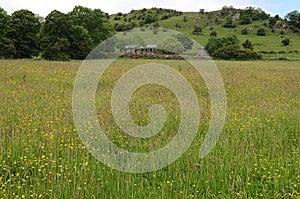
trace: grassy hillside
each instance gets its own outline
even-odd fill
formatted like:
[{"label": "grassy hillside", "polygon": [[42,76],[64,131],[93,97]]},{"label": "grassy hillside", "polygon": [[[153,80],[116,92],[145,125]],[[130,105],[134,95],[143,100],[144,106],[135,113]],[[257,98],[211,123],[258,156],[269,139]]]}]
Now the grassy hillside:
[{"label": "grassy hillside", "polygon": [[[292,29],[294,27],[289,27],[287,22],[283,19],[268,15],[266,15],[263,11],[258,9],[257,13],[261,12],[263,16],[259,19],[251,20],[249,24],[241,25],[242,21],[242,15],[245,10],[236,9],[229,7],[225,7],[221,10],[212,12],[179,12],[155,8],[140,10],[135,10],[128,14],[122,14],[119,20],[114,20],[117,14],[110,17],[110,20],[113,25],[118,24],[124,26],[122,30],[126,32],[126,29],[142,27],[151,28],[158,25],[161,33],[164,28],[171,29],[181,32],[191,37],[204,46],[210,37],[210,32],[215,31],[218,37],[223,37],[230,34],[235,34],[239,39],[241,44],[248,39],[254,44],[254,51],[263,52],[265,58],[283,58],[300,59],[300,39],[299,30]],[[152,15],[155,21],[147,24],[141,23],[148,15]],[[225,28],[224,25],[227,22],[228,18],[232,18],[232,22],[235,27],[231,28]],[[264,28],[266,32],[266,36],[258,36],[257,32],[259,28]],[[195,26],[201,27],[203,31],[199,34],[195,35],[193,32]],[[285,38],[290,38],[290,46],[283,46],[281,42]],[[276,18],[276,23],[271,25],[269,21],[273,19]],[[242,34],[242,29],[247,29],[248,34]],[[170,16],[166,19],[162,19],[163,16]]]}]

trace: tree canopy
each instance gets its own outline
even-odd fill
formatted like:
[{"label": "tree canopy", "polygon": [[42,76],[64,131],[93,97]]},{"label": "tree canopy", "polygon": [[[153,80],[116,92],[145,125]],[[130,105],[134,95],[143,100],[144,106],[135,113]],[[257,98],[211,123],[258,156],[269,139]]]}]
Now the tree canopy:
[{"label": "tree canopy", "polygon": [[41,55],[44,59],[53,60],[84,59],[93,48],[114,34],[113,28],[108,21],[108,15],[99,9],[92,9],[80,6],[76,6],[72,11],[66,14],[55,10],[50,13],[44,20],[42,18],[28,10],[19,10],[15,12],[10,16],[6,13],[4,9],[0,8],[0,58],[30,58]]}]

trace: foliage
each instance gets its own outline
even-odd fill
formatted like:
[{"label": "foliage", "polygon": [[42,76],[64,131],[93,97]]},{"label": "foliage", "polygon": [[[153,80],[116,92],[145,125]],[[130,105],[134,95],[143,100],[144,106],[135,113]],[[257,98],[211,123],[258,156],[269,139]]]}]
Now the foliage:
[{"label": "foliage", "polygon": [[241,34],[246,35],[248,34],[248,30],[249,29],[245,28],[243,30],[242,28]]},{"label": "foliage", "polygon": [[155,17],[150,13],[148,13],[145,18],[145,24],[147,24],[152,23],[156,21]]},{"label": "foliage", "polygon": [[294,11],[293,11],[289,13],[285,16],[285,19],[287,19],[291,25],[297,28],[300,28],[300,12],[296,10]]},{"label": "foliage", "polygon": [[96,46],[106,39],[113,35],[113,27],[110,25],[104,12],[103,12],[99,9],[92,9],[81,6],[76,6],[68,15],[73,25],[81,26],[86,29],[91,37],[92,41],[92,47]]},{"label": "foliage", "polygon": [[194,25],[193,34],[199,34],[203,31],[202,27],[201,27],[197,25],[195,27]]},{"label": "foliage", "polygon": [[249,49],[239,49],[233,46],[225,46],[225,47],[218,49],[212,54],[213,57],[219,59],[229,60],[233,59],[238,60],[251,60],[262,59],[262,56],[255,52]]},{"label": "foliage", "polygon": [[186,50],[191,50],[193,46],[194,43],[191,38],[183,34],[178,34],[173,36],[180,42],[186,52]]},{"label": "foliage", "polygon": [[70,45],[69,38],[70,38],[70,34],[72,30],[72,24],[67,15],[58,11],[54,10],[46,17],[45,22],[42,33],[41,48],[43,51],[42,55],[44,59],[53,60],[67,60],[71,57],[68,54]]},{"label": "foliage", "polygon": [[227,36],[222,38],[218,38],[212,37],[208,40],[208,43],[207,43],[205,48],[207,52],[211,55],[217,50],[227,46],[232,46],[234,48],[238,48],[239,44],[239,42],[238,38],[234,35],[229,35]]},{"label": "foliage", "polygon": [[251,17],[250,16],[243,14],[245,15],[241,15],[240,20],[240,24],[242,25],[251,24],[252,20],[251,22]]},{"label": "foliage", "polygon": [[10,17],[4,9],[0,7],[0,39],[4,37],[6,35],[8,28],[8,22],[10,18]]},{"label": "foliage", "polygon": [[184,47],[182,45],[177,39],[173,38],[169,38],[165,40],[160,43],[159,43],[158,47],[159,49],[167,52],[168,53],[179,54],[183,52],[184,52]]},{"label": "foliage", "polygon": [[248,39],[242,44],[245,49],[248,49],[253,50],[253,46],[252,42]]},{"label": "foliage", "polygon": [[210,36],[217,37],[217,32],[216,31],[212,31],[210,34]]},{"label": "foliage", "polygon": [[209,39],[207,44],[206,46],[206,50],[212,57],[220,59],[231,59],[244,60],[257,59],[261,59],[262,57],[258,54],[256,52],[252,52],[253,48],[253,47],[252,43],[248,40],[247,40],[243,43],[243,47],[247,49],[240,49],[239,42],[238,38],[234,35],[228,35],[228,36],[221,38],[215,38],[213,37]]},{"label": "foliage", "polygon": [[275,17],[270,17],[269,20],[269,25],[270,27],[274,27],[276,25],[277,21]]},{"label": "foliage", "polygon": [[92,39],[88,31],[84,27],[80,26],[72,26],[69,38],[70,45],[70,49],[68,53],[72,59],[77,59],[81,60],[86,58],[86,57],[92,49]]},{"label": "foliage", "polygon": [[284,38],[281,42],[283,46],[289,46],[290,42],[290,39],[288,38]]},{"label": "foliage", "polygon": [[241,24],[248,24],[252,22],[250,21],[265,20],[269,18],[269,15],[262,10],[263,9],[251,7],[247,7],[247,8],[241,11],[241,16],[242,22],[246,22]]},{"label": "foliage", "polygon": [[228,16],[227,18],[226,16],[226,20],[224,25],[223,26],[223,27],[228,28],[235,28],[236,26],[233,22],[232,16]]},{"label": "foliage", "polygon": [[15,58],[32,58],[33,56],[37,56],[39,52],[39,38],[38,36],[40,28],[40,24],[39,19],[35,14],[30,11],[26,10],[20,10],[13,13],[9,22],[9,27],[7,32],[7,36],[13,43],[15,50],[15,54],[12,56]]},{"label": "foliage", "polygon": [[0,44],[0,58],[4,58],[9,59],[15,58],[16,53],[16,49],[13,41],[8,38],[4,37],[2,39],[1,37]]},{"label": "foliage", "polygon": [[263,28],[259,28],[257,31],[257,35],[260,36],[265,36],[266,34],[266,30]]}]

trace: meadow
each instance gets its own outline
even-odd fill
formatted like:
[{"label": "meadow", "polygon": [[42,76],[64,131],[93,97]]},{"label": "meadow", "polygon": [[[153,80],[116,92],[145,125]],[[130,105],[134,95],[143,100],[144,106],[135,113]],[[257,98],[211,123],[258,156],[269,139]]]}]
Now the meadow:
[{"label": "meadow", "polygon": [[[75,128],[72,113],[72,92],[76,74],[81,64],[81,61],[61,62],[54,62],[35,60],[0,60],[0,198],[300,198],[300,67],[297,61],[216,61],[225,85],[227,97],[227,112],[225,125],[217,145],[204,159],[199,159],[199,150],[208,127],[210,115],[210,103],[208,92],[202,79],[189,64],[182,60],[155,60],[155,62],[171,66],[187,78],[197,94],[201,111],[201,118],[198,134],[191,147],[176,161],[167,167],[150,173],[138,174],[125,173],[113,169],[96,160],[85,148]],[[148,139],[136,139],[125,134],[115,125],[110,108],[110,96],[116,82],[122,75],[135,66],[149,62],[149,60],[139,60],[119,59],[110,66],[99,83],[96,98],[97,115],[101,125],[106,131],[109,138],[118,146],[134,152],[147,152],[161,147],[168,143],[176,133],[179,123],[180,107],[174,95],[165,88],[160,86],[142,87],[132,97],[130,109],[133,121],[143,126],[149,123],[148,110],[151,103],[162,103],[166,108],[168,116],[166,125],[158,135]]]}]

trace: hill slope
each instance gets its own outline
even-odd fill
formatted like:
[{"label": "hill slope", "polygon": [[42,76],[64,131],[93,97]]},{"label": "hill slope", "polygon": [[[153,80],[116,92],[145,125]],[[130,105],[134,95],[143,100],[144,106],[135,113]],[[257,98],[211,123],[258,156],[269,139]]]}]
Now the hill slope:
[{"label": "hill slope", "polygon": [[[286,57],[293,58],[300,58],[299,52],[300,50],[300,41],[299,30],[290,26],[287,21],[277,16],[271,16],[265,13],[263,10],[254,8],[238,9],[231,7],[224,7],[222,10],[210,12],[205,12],[203,9],[198,12],[181,12],[169,9],[155,8],[139,10],[133,10],[127,14],[119,13],[110,16],[110,20],[117,31],[126,31],[133,28],[150,29],[153,27],[159,27],[159,32],[162,32],[164,28],[175,30],[185,34],[196,40],[200,44],[205,45],[213,32],[217,33],[217,37],[223,37],[227,35],[234,34],[239,38],[241,44],[248,39],[254,44],[254,50],[265,54],[265,57],[272,58]],[[285,46],[281,43],[284,38],[288,38],[290,41],[290,46]],[[265,29],[265,36],[258,36],[256,32],[260,29]],[[197,34],[192,33],[196,27],[200,27],[201,32]]]}]

